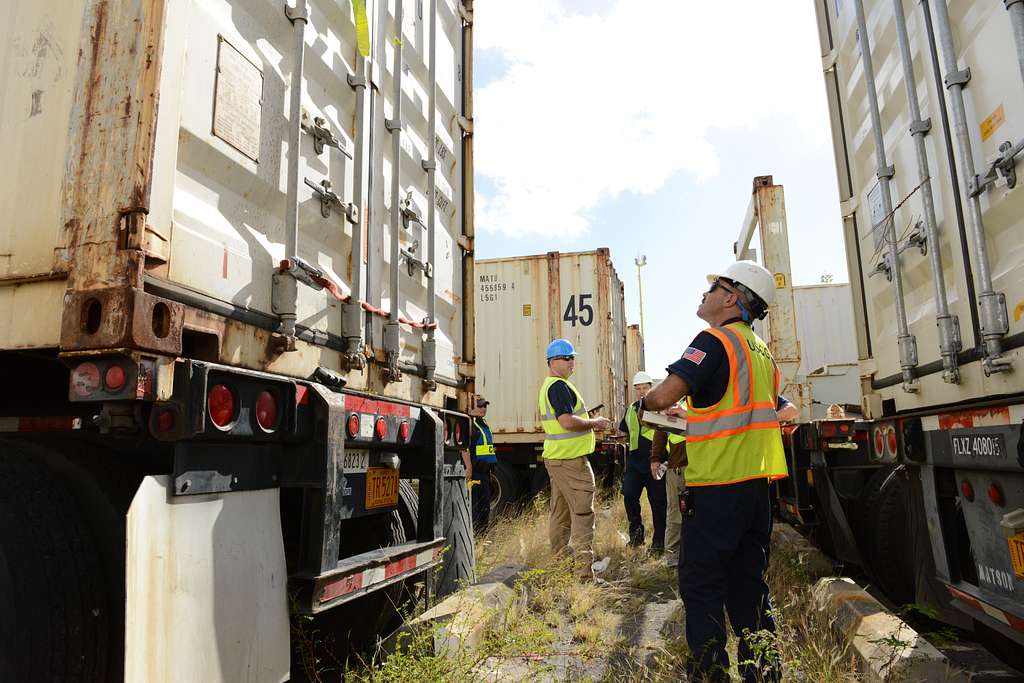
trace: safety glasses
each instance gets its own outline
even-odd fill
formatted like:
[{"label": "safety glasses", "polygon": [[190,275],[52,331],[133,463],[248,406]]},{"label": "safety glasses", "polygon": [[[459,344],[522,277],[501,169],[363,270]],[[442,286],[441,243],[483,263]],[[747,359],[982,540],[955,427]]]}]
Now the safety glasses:
[{"label": "safety glasses", "polygon": [[556,356],[551,358],[551,360],[564,360],[568,361],[571,360],[575,360],[575,356]]}]

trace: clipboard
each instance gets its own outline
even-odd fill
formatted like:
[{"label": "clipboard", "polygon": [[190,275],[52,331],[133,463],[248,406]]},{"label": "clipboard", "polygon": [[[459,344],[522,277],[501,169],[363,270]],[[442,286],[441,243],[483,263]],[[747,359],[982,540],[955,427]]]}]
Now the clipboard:
[{"label": "clipboard", "polygon": [[640,419],[641,423],[651,427],[677,435],[686,435],[687,419],[683,418],[666,415],[660,412],[648,411],[644,411]]}]

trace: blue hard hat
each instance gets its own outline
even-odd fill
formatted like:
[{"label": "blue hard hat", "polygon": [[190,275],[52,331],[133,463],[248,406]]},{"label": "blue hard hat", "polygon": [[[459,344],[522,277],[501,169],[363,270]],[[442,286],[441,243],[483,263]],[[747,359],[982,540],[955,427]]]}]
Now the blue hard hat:
[{"label": "blue hard hat", "polygon": [[566,339],[555,339],[548,345],[546,355],[547,360],[557,357],[566,356],[574,357],[576,354],[573,344]]}]

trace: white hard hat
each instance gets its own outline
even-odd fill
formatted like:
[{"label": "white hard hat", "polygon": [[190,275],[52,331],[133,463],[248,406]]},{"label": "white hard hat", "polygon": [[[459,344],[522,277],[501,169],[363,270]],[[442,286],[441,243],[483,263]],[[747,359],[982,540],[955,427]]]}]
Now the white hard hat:
[{"label": "white hard hat", "polygon": [[775,279],[767,269],[753,261],[747,260],[740,260],[729,264],[722,272],[715,274],[708,274],[707,279],[710,285],[720,278],[723,278],[742,285],[759,298],[767,306],[773,303],[775,296]]},{"label": "white hard hat", "polygon": [[638,371],[634,376],[632,381],[632,385],[636,386],[642,384],[651,384],[652,380],[651,376],[647,373],[643,371]]}]

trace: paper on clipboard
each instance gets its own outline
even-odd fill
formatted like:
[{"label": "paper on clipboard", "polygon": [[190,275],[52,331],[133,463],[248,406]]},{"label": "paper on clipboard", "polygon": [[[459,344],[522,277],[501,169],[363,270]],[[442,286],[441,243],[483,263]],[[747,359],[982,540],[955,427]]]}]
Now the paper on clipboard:
[{"label": "paper on clipboard", "polygon": [[687,419],[683,417],[677,417],[666,415],[660,412],[648,411],[644,411],[640,419],[643,424],[674,434],[686,434]]}]

